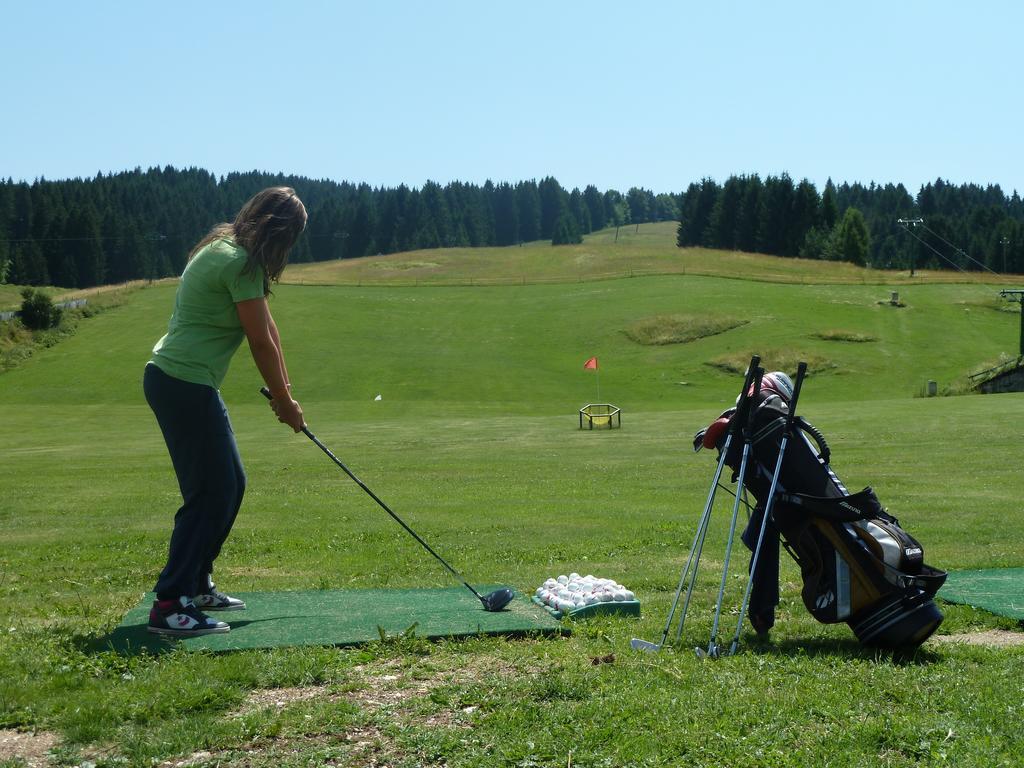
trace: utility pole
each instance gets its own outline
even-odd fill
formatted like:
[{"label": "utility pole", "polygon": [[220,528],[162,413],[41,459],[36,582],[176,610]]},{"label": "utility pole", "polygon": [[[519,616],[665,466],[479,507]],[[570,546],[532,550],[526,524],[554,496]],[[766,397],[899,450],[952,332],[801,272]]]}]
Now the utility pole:
[{"label": "utility pole", "polygon": [[1004,235],[1000,240],[1003,247],[1003,273],[1006,274],[1007,272],[1007,251],[1009,243],[1010,243],[1009,238]]},{"label": "utility pole", "polygon": [[1021,303],[1021,326],[1019,350],[1020,357],[1024,357],[1024,290],[1016,289],[1000,290],[1000,296]]},{"label": "utility pole", "polygon": [[[923,224],[923,218],[907,219],[899,218],[896,223],[902,226],[909,231],[913,227]],[[914,263],[913,250],[910,251],[910,276],[914,277]]]}]

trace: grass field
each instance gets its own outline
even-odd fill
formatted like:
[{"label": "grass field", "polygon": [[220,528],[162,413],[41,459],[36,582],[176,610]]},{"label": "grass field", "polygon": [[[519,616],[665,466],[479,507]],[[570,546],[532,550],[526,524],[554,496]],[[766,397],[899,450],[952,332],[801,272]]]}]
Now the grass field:
[{"label": "grass field", "polygon": [[[631,652],[630,637],[658,639],[712,474],[715,457],[691,452],[690,438],[735,397],[740,377],[729,371],[759,351],[771,367],[804,358],[812,364],[800,410],[830,438],[836,471],[853,489],[868,485],[924,545],[929,563],[947,569],[1024,566],[1024,525],[1017,511],[1024,486],[1017,464],[1022,395],[917,398],[929,378],[946,388],[1017,348],[1018,319],[1000,306],[997,285],[896,279],[829,281],[806,270],[783,282],[773,261],[758,280],[735,279],[748,255],[715,257],[722,271],[554,283],[538,247],[538,280],[501,285],[512,274],[445,251],[381,258],[447,264],[441,285],[421,285],[376,266],[382,286],[322,273],[320,285],[284,284],[272,299],[296,388],[311,428],[409,523],[476,583],[506,583],[527,594],[549,576],[574,570],[616,578],[638,593],[644,616],[579,623],[569,638],[435,642],[402,636],[361,648],[123,657],[93,647],[155,581],[178,496],[166,452],[140,391],[141,368],[169,316],[174,284],[143,286],[0,378],[0,745],[21,739],[4,766],[25,764],[11,755],[47,751],[55,764],[245,766],[369,765],[526,766],[1010,766],[1024,763],[1019,682],[1022,650],[931,641],[910,657],[858,648],[847,628],[817,625],[800,603],[798,572],[784,561],[782,603],[772,641],[714,663],[698,661],[689,647],[706,642],[726,532],[725,508],[713,524],[695,609],[683,645],[654,656]],[[307,441],[275,423],[258,394],[259,378],[243,349],[224,389],[250,479],[245,507],[219,563],[219,584],[238,591],[448,586],[447,574]],[[700,318],[723,319],[726,330],[681,344],[637,343],[627,330],[666,318],[696,327]],[[941,636],[1018,627],[1016,623],[965,607],[945,605]],[[621,431],[578,431],[576,410],[600,399],[624,408]],[[746,557],[734,559],[729,596],[738,603]],[[670,241],[642,229],[648,250],[676,256]],[[618,243],[587,241],[599,258]],[[475,269],[487,285],[457,285]],[[581,367],[592,354],[600,360],[598,375]],[[307,284],[311,266],[286,273]],[[907,306],[887,305],[891,285]]]}]

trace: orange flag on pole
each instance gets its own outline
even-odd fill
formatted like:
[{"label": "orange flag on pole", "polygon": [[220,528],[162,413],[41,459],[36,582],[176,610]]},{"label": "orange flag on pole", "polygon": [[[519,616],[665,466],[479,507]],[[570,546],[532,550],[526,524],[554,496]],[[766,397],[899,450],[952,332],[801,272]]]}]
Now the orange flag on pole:
[{"label": "orange flag on pole", "polygon": [[598,362],[596,357],[592,357],[586,361],[583,367],[585,369],[593,369],[598,370]]}]

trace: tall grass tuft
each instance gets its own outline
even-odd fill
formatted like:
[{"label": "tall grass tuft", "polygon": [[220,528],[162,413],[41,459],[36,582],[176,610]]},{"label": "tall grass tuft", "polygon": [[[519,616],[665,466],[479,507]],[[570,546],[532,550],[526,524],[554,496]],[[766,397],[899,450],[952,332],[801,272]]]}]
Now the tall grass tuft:
[{"label": "tall grass tuft", "polygon": [[674,314],[655,316],[636,321],[623,330],[627,337],[640,344],[652,346],[685,343],[720,334],[744,325],[750,321],[733,317],[717,317]]}]

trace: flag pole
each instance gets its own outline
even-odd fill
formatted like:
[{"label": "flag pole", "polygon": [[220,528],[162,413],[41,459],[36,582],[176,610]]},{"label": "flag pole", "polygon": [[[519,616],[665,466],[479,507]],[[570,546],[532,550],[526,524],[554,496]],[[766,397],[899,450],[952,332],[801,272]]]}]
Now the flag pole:
[{"label": "flag pole", "polygon": [[595,356],[588,359],[584,364],[584,369],[593,369],[595,373],[597,389],[597,401],[599,404],[601,399],[600,392],[599,367],[597,357]]}]

